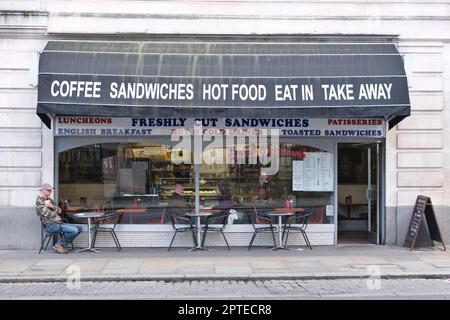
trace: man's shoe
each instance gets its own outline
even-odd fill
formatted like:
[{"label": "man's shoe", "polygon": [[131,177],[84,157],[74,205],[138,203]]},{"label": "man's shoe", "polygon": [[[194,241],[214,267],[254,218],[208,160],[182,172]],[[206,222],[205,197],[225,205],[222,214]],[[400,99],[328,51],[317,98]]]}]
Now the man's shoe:
[{"label": "man's shoe", "polygon": [[57,244],[53,246],[53,249],[59,253],[62,254],[68,253],[67,252],[64,247],[60,244]]},{"label": "man's shoe", "polygon": [[66,245],[62,247],[66,250],[66,253],[68,253],[74,250],[73,249],[73,248],[70,247]]}]

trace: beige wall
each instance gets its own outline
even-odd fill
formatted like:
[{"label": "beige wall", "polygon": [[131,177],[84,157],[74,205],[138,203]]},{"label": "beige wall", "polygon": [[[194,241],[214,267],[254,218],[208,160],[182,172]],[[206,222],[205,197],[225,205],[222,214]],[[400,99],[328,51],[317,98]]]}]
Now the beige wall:
[{"label": "beige wall", "polygon": [[[35,112],[37,96],[37,90],[30,85],[29,71],[30,65],[30,52],[39,51],[45,46],[45,41],[5,38],[0,35],[0,207],[32,207],[38,192],[38,187],[43,180],[53,182],[53,166],[49,159],[52,155],[53,138],[43,128]],[[8,28],[12,22],[8,25],[8,19],[3,15],[0,25],[0,32]],[[24,21],[17,26],[21,28],[28,23]]]},{"label": "beige wall", "polygon": [[445,191],[448,186],[448,179],[444,178],[449,166],[445,159],[445,154],[448,149],[448,140],[443,132],[448,124],[445,107],[444,80],[446,73],[444,62],[446,58],[444,42],[415,41],[409,40],[400,42],[400,52],[405,55],[408,68],[408,78],[411,102],[411,115],[397,126],[397,130],[390,136],[391,142],[388,150],[391,160],[388,176],[389,185],[396,185],[396,202],[392,199],[388,202],[400,206],[413,206],[418,193],[430,196],[435,206],[449,205],[448,197],[445,197]]}]

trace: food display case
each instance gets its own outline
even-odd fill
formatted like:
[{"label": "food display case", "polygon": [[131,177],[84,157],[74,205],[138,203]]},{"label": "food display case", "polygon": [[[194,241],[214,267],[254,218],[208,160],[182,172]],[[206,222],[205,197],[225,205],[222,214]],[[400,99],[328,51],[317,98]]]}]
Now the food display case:
[{"label": "food display case", "polygon": [[[173,193],[174,185],[177,183],[181,183],[184,187],[184,195],[187,200],[194,202],[195,196],[195,187],[193,179],[163,179],[161,186],[160,199],[163,200],[168,200]],[[201,183],[200,187],[200,191],[199,196],[204,200],[217,200],[218,196],[215,184],[205,183]]]}]

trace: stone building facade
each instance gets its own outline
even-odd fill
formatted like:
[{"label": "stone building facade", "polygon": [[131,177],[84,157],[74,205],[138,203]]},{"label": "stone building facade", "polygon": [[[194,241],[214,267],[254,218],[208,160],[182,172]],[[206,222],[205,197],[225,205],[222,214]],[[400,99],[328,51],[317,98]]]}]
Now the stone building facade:
[{"label": "stone building facade", "polygon": [[201,41],[205,39],[221,39],[233,41],[284,39],[289,42],[315,41],[356,42],[390,41],[397,44],[400,53],[404,56],[411,103],[411,115],[386,133],[385,184],[385,245],[402,245],[417,194],[423,194],[431,197],[444,238],[450,239],[450,114],[450,3],[439,1],[306,1],[302,2],[282,1],[205,1],[151,1],[117,0],[85,1],[19,0],[17,1],[0,1],[0,249],[28,249],[38,247],[40,227],[34,211],[34,202],[41,182],[55,182],[54,159],[54,136],[36,115],[37,91],[36,83],[38,55],[50,40],[160,41],[183,39]]}]

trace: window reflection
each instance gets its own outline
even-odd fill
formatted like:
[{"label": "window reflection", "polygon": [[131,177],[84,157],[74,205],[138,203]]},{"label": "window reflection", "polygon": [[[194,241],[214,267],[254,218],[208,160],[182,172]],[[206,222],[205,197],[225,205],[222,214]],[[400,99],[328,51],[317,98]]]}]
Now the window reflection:
[{"label": "window reflection", "polygon": [[[325,192],[309,191],[295,191],[293,187],[293,161],[305,161],[308,155],[326,152],[315,148],[301,145],[282,143],[279,151],[280,161],[278,173],[271,175],[267,174],[266,166],[250,161],[255,155],[251,153],[259,151],[246,144],[235,146],[235,157],[243,156],[243,159],[235,159],[234,164],[201,164],[201,191],[200,196],[201,204],[206,207],[213,207],[219,205],[222,209],[227,202],[229,207],[236,210],[239,218],[232,219],[232,224],[250,224],[249,216],[244,213],[250,208],[256,207],[260,213],[268,212],[274,209],[289,206],[301,207],[314,213],[309,223],[333,223],[332,217],[326,217],[326,205],[333,205],[333,190]],[[223,197],[220,192],[212,192],[219,187],[227,190],[227,197]],[[229,150],[209,150],[210,153],[229,152]],[[212,193],[209,197],[208,192]]]},{"label": "window reflection", "polygon": [[[195,202],[194,166],[186,163],[174,164],[173,159],[194,162],[189,151],[162,144],[138,143],[106,143],[83,146],[59,153],[59,199],[65,215],[70,220],[72,214],[79,211],[118,211],[124,213],[122,224],[164,224],[170,222],[165,211],[176,184],[182,184],[184,188],[184,199],[191,204]],[[301,207],[314,212],[310,223],[333,223],[333,217],[325,215],[325,206],[333,204],[333,190],[324,192],[314,191],[298,191],[293,188],[293,162],[308,159],[308,155],[326,152],[309,146],[284,143],[280,144],[280,169],[275,175],[268,175],[261,164],[254,164],[248,159],[257,156],[251,152],[259,152],[245,143],[235,147],[235,152],[232,156],[241,158],[232,163],[200,165],[200,207],[227,211],[235,208],[235,214],[227,221],[234,224],[250,224],[246,211],[255,206],[261,212],[267,211],[286,206],[289,199],[291,206]],[[207,152],[218,154],[230,151],[213,149]]]}]

